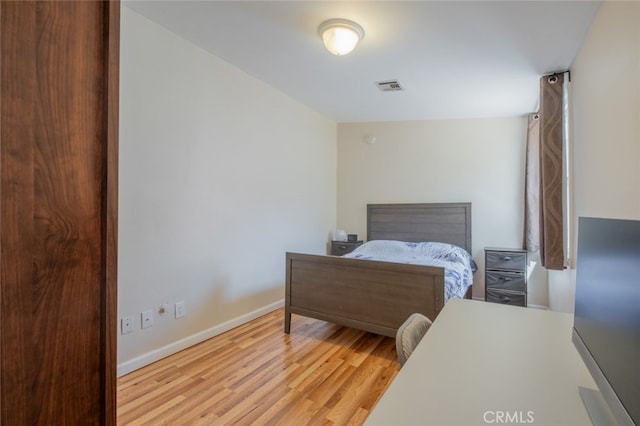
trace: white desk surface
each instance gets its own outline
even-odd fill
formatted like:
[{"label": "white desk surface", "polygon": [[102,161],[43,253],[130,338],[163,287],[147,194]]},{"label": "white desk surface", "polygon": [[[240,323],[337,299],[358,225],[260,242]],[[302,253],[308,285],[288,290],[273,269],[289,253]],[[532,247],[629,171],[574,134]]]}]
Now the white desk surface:
[{"label": "white desk surface", "polygon": [[508,423],[497,421],[500,412],[518,416],[516,423],[550,426],[569,426],[592,425],[578,391],[579,386],[597,389],[593,381],[571,341],[573,315],[470,300],[451,299],[448,303],[366,420],[366,425],[411,425],[464,426]]}]

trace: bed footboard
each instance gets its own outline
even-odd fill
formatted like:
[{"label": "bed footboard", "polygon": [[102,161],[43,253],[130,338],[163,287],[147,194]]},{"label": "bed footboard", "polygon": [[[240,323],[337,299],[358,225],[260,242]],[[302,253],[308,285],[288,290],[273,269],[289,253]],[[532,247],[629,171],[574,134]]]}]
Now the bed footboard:
[{"label": "bed footboard", "polygon": [[293,313],[388,336],[394,336],[398,328],[411,313],[420,312],[433,320],[444,306],[444,268],[328,256],[293,253],[286,253],[286,279],[284,332],[289,333]]}]

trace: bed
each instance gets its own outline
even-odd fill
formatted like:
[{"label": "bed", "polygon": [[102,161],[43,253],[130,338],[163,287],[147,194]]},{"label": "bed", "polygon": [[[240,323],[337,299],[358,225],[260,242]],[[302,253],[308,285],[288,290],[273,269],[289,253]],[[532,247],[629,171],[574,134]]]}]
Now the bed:
[{"label": "bed", "polygon": [[[287,252],[286,258],[285,312],[284,331],[289,334],[292,314],[306,316],[387,336],[394,336],[398,328],[411,313],[419,312],[434,320],[445,304],[445,268],[441,266],[431,266],[357,258],[304,254]],[[423,203],[419,204],[371,204],[367,206],[367,241],[382,240],[393,240],[412,243],[425,242],[439,242],[456,245],[471,253],[471,203]],[[473,287],[469,287],[463,297],[470,298]]]}]

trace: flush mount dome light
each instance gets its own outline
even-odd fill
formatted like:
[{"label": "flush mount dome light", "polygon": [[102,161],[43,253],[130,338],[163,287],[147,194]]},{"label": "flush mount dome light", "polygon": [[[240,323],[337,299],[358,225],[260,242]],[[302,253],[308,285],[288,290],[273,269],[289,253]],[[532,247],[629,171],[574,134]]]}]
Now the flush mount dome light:
[{"label": "flush mount dome light", "polygon": [[318,31],[328,51],[335,55],[343,55],[347,54],[353,50],[358,42],[364,37],[364,30],[360,25],[352,21],[344,19],[330,19],[320,24]]}]

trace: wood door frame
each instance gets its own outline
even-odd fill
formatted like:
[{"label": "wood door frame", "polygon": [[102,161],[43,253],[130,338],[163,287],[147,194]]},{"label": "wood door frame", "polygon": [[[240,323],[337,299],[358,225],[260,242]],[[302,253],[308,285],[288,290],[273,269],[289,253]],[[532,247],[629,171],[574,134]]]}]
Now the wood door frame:
[{"label": "wood door frame", "polygon": [[[73,2],[1,1],[0,5],[1,39],[0,80],[0,294],[0,424],[24,425],[71,422],[77,408],[88,415],[87,424],[116,424],[118,145],[120,3],[116,1]],[[69,201],[71,208],[84,197],[82,182],[85,175],[89,207],[78,217],[71,217],[68,224],[63,213],[51,219],[41,214]],[[66,247],[72,247],[71,260],[92,265],[90,271],[65,273],[67,266]],[[69,228],[69,233],[41,232],[49,226],[48,220],[63,220],[49,227]],[[86,127],[78,124],[77,113],[83,114],[85,107],[90,111],[90,122]],[[75,87],[71,96],[72,107],[67,106],[63,87]],[[74,245],[81,238],[88,240],[86,247],[98,249],[81,251]],[[84,333],[83,343],[69,346],[77,333]],[[86,234],[85,220],[90,220],[96,233]],[[41,265],[56,272],[42,279]],[[73,187],[66,191],[65,173],[71,175]],[[75,148],[83,153],[77,158],[66,158],[66,151],[75,155]],[[51,157],[44,156],[41,147],[50,147]],[[53,161],[54,175],[49,176],[48,161]],[[69,75],[78,76],[84,83],[75,83]],[[41,354],[50,350],[57,355],[46,357]],[[91,371],[82,371],[84,363],[92,366]],[[73,297],[88,288],[77,302]],[[53,307],[51,301],[60,299],[63,303]],[[82,17],[91,17],[90,23],[83,23]],[[63,358],[71,346],[70,359]],[[43,200],[55,203],[43,207]],[[48,287],[55,287],[52,299]],[[84,106],[84,98],[93,102]],[[78,128],[88,133],[74,133]],[[88,38],[93,44],[82,44]],[[65,330],[66,323],[75,326]]]}]

